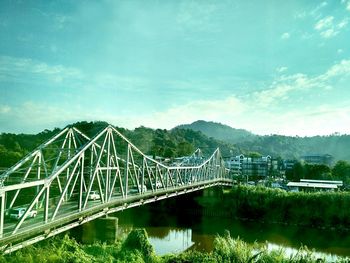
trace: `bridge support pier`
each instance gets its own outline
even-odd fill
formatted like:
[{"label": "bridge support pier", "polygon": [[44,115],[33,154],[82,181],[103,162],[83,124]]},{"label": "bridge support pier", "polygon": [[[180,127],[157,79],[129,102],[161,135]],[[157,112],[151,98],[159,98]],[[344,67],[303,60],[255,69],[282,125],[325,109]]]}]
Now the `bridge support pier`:
[{"label": "bridge support pier", "polygon": [[82,225],[80,230],[81,238],[80,238],[82,243],[89,244],[98,241],[105,242],[110,244],[115,242],[117,237],[118,223],[118,218],[116,217],[107,217],[103,218],[99,218],[93,221],[91,221]]},{"label": "bridge support pier", "polygon": [[211,187],[213,188],[208,188],[203,190],[203,197],[211,198],[216,197],[214,198],[221,197],[223,196],[223,191],[222,187]]}]

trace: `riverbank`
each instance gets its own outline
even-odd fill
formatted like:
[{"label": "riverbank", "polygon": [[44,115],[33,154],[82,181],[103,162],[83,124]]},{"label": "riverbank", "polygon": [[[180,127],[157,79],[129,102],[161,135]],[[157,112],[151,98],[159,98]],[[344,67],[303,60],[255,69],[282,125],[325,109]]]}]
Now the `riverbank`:
[{"label": "riverbank", "polygon": [[281,190],[262,187],[238,186],[226,192],[219,198],[211,200],[211,204],[205,203],[206,207],[214,207],[219,204],[222,210],[229,214],[241,219],[254,220],[262,222],[284,224],[325,229],[331,229],[339,231],[349,231],[350,221],[350,193],[346,192],[316,192],[312,193],[298,192],[288,192]]},{"label": "riverbank", "polygon": [[[0,263],[6,262],[15,263],[22,262],[26,263],[45,262],[78,262],[82,263],[93,262],[145,262],[149,263],[192,262],[275,262],[326,262],[325,258],[320,258],[305,247],[301,247],[295,254],[288,256],[283,249],[271,250],[264,245],[250,244],[244,242],[238,238],[234,239],[227,233],[223,236],[217,236],[214,241],[214,248],[212,252],[187,251],[179,254],[170,254],[162,256],[156,255],[152,246],[148,240],[147,232],[143,229],[134,229],[127,236],[119,240],[114,244],[109,245],[102,243],[95,243],[91,245],[78,244],[75,240],[67,236],[54,238],[26,248],[8,255],[0,255]],[[336,262],[348,262],[348,259],[338,258]]]}]

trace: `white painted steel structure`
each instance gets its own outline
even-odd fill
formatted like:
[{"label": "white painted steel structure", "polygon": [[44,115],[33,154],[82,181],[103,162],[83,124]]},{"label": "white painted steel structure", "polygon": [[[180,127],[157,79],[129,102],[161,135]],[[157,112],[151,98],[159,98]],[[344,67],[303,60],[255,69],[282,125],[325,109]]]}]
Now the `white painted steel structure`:
[{"label": "white painted steel structure", "polygon": [[[147,156],[112,126],[108,126],[91,139],[74,127],[67,127],[45,143],[40,146],[15,165],[0,175],[0,247],[3,252],[7,253],[57,234],[102,216],[128,208],[217,185],[232,185],[232,181],[229,176],[218,148],[206,161],[200,156],[201,163],[198,163],[199,149],[191,157],[195,164],[189,162],[176,166],[168,166]],[[23,207],[27,210],[18,221],[11,221],[6,215],[14,208]],[[95,200],[89,200],[89,196],[92,191],[96,191],[101,199]],[[34,209],[38,212],[36,218],[28,218]]]}]

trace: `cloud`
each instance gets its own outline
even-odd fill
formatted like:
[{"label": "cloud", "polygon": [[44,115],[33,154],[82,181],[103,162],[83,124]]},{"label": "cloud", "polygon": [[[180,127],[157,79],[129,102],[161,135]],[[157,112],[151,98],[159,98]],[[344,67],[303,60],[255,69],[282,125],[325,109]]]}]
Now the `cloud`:
[{"label": "cloud", "polygon": [[286,71],[287,71],[288,68],[283,66],[281,67],[276,68],[276,70],[278,73],[282,73]]},{"label": "cloud", "polygon": [[[315,133],[329,134],[335,132],[347,132],[345,124],[349,123],[350,107],[345,103],[340,102],[333,105],[322,103],[316,106],[301,106],[287,107],[291,103],[296,103],[294,95],[300,98],[321,93],[322,90],[329,93],[333,86],[334,81],[350,75],[350,60],[342,60],[332,66],[322,74],[311,76],[302,73],[277,75],[275,80],[261,90],[253,93],[243,93],[239,95],[232,95],[217,99],[196,99],[196,96],[192,97],[193,101],[181,104],[181,102],[174,100],[172,105],[160,110],[134,110],[125,115],[121,109],[115,111],[107,110],[102,106],[92,106],[87,108],[75,103],[67,107],[63,107],[58,104],[54,105],[43,102],[39,104],[33,101],[28,101],[24,103],[10,106],[0,106],[0,126],[2,131],[13,132],[38,132],[46,128],[62,127],[70,123],[81,120],[93,121],[98,120],[104,120],[112,124],[132,129],[138,126],[142,125],[154,128],[171,128],[182,123],[188,123],[199,119],[214,120],[239,128],[244,128],[262,134],[276,133],[290,135],[311,135]],[[92,76],[91,89],[108,85],[116,85],[115,82],[124,83],[125,87],[132,88],[136,82],[141,89],[144,85],[144,80],[104,74]],[[35,67],[30,69],[37,74],[55,75],[65,70],[39,63],[34,63]],[[30,63],[26,60],[18,60],[16,65],[21,69]],[[277,71],[286,72],[286,67],[279,67]]]},{"label": "cloud", "polygon": [[332,78],[336,77],[340,77],[349,76],[350,74],[350,60],[342,60],[342,61],[334,65],[323,74],[314,79],[317,81],[319,81],[324,82],[329,80]]},{"label": "cloud", "polygon": [[320,11],[325,7],[329,4],[328,3],[324,1],[324,2],[321,3],[314,8],[310,13],[310,15],[314,16],[318,16],[320,15]]},{"label": "cloud", "polygon": [[[195,100],[184,104],[174,105],[164,110],[152,112],[151,111],[137,112],[130,115],[117,114],[100,109],[86,109],[77,105],[71,105],[71,107],[63,107],[48,105],[44,103],[39,104],[30,101],[13,107],[0,107],[0,126],[7,131],[38,132],[46,128],[61,127],[73,122],[81,120],[93,121],[104,120],[115,125],[131,129],[141,125],[153,128],[172,128],[179,124],[192,122],[199,119],[212,120],[224,123],[234,127],[248,129],[260,134],[270,134],[275,133],[289,135],[314,135],[316,131],[321,134],[330,134],[336,131],[343,133],[348,132],[346,125],[350,120],[350,101],[333,105],[321,104],[316,107],[301,107],[285,108],[281,111],[276,109],[273,105],[288,105],[289,95],[296,91],[304,91],[308,89],[322,87],[327,80],[349,74],[349,61],[343,61],[333,66],[323,74],[313,77],[309,77],[303,74],[297,74],[280,77],[270,85],[270,88],[250,95],[237,97],[233,95],[225,98],[219,99]],[[17,121],[9,123],[9,119]]]},{"label": "cloud", "polygon": [[[57,127],[63,127],[67,125],[81,120],[94,121],[102,120],[110,123],[129,128],[133,127],[131,122],[136,120],[135,119],[113,113],[109,113],[101,109],[92,108],[88,109],[81,107],[78,103],[72,104],[68,107],[53,105],[43,102],[39,103],[32,101],[28,101],[17,105],[13,105],[11,108],[7,107],[0,107],[0,132],[4,131],[8,132],[35,133],[39,132],[45,129],[51,129]],[[14,121],[8,121],[10,120],[16,120]]]},{"label": "cloud", "polygon": [[[71,67],[67,67],[60,65],[56,65],[52,66],[42,62],[30,59],[24,58],[18,58],[6,56],[0,56],[0,81],[2,80],[14,82],[22,82],[27,80],[23,80],[28,79],[27,81],[36,81],[43,82],[41,81],[57,82],[61,82],[65,80],[69,81],[73,79],[80,79],[84,77],[83,73],[78,69]],[[24,78],[25,75],[29,78]]]},{"label": "cloud", "polygon": [[200,1],[195,1],[191,0],[189,1],[182,1],[179,7],[179,11],[176,18],[176,21],[180,30],[199,31],[215,32],[221,28],[216,24],[214,17],[215,18],[219,10],[219,3],[212,3]]},{"label": "cloud", "polygon": [[311,77],[301,73],[289,75],[283,75],[276,78],[272,84],[268,87],[261,91],[254,92],[251,99],[253,99],[255,105],[258,105],[263,108],[267,108],[272,106],[273,104],[277,104],[288,99],[290,95],[294,92],[306,92],[311,89],[321,88],[325,90],[330,90],[333,88],[331,84],[333,79],[340,79],[350,75],[350,60],[343,60],[338,63],[330,67],[327,71],[322,74],[315,76]]},{"label": "cloud", "polygon": [[281,35],[281,39],[285,39],[283,40],[288,39],[290,38],[290,33],[286,32]]},{"label": "cloud", "polygon": [[10,112],[11,111],[11,107],[10,107],[6,105],[2,106],[0,104],[0,114],[6,114]]},{"label": "cloud", "polygon": [[[240,115],[247,110],[245,103],[238,98],[234,96],[230,96],[220,100],[198,100],[182,105],[173,106],[165,111],[159,112],[154,113],[147,117],[142,120],[143,125],[151,127],[156,128],[160,127],[171,128],[181,123],[186,123],[194,121],[200,119],[222,120],[227,118],[231,118],[233,119]],[[225,116],[225,118],[221,117]]]},{"label": "cloud", "polygon": [[6,56],[0,56],[0,83],[2,82],[22,83],[29,86],[33,84],[43,83],[47,86],[57,85],[76,88],[82,88],[107,89],[130,90],[136,91],[145,89],[150,86],[147,79],[131,76],[118,75],[106,73],[100,74],[101,73],[87,74],[77,68],[60,65],[50,65],[40,61],[24,58],[18,58]]},{"label": "cloud", "polygon": [[304,91],[313,87],[317,85],[317,84],[312,78],[308,78],[305,74],[297,74],[278,77],[269,87],[261,91],[254,92],[252,98],[255,104],[263,108],[270,108],[273,104],[277,104],[288,99],[292,92],[299,91]]},{"label": "cloud", "polygon": [[323,38],[331,38],[339,34],[341,30],[342,29],[346,27],[348,23],[348,18],[346,18],[337,23],[334,23],[334,17],[332,16],[328,16],[326,17],[321,19],[316,23],[314,27],[316,31],[318,31]]},{"label": "cloud", "polygon": [[341,0],[341,3],[345,5],[346,10],[350,11],[350,0]]},{"label": "cloud", "polygon": [[333,26],[333,22],[334,18],[333,16],[328,16],[328,17],[321,19],[316,23],[315,28],[317,30],[321,30],[326,29]]},{"label": "cloud", "polygon": [[330,38],[336,36],[338,33],[338,31],[336,31],[333,29],[328,29],[326,30],[321,32],[320,35],[324,38]]},{"label": "cloud", "polygon": [[303,105],[292,107],[287,107],[291,103],[297,103],[294,96],[292,101],[289,99],[294,95],[301,99],[307,95],[314,96],[321,93],[323,91],[328,92],[333,89],[332,82],[350,75],[350,60],[344,60],[335,64],[323,73],[319,75],[311,76],[299,73],[295,74],[278,76],[268,87],[263,90],[241,96],[230,96],[226,98],[215,100],[199,100],[183,105],[175,105],[164,111],[142,116],[141,124],[154,128],[159,127],[170,128],[182,123],[188,123],[200,119],[212,120],[217,121],[239,128],[244,128],[262,134],[276,133],[288,135],[314,135],[316,131],[320,134],[330,134],[336,131],[343,133],[349,133],[348,129],[346,125],[350,120],[350,101],[336,103],[338,104],[319,103],[319,105]]}]

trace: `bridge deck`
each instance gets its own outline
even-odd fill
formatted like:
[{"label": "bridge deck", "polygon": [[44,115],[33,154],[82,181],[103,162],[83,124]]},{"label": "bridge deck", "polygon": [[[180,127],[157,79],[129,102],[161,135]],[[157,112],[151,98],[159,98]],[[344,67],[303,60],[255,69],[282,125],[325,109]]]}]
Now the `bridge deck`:
[{"label": "bridge deck", "polygon": [[0,244],[4,253],[10,253],[23,247],[37,242],[53,236],[103,216],[130,208],[161,200],[196,191],[215,186],[232,186],[233,184],[232,180],[228,179],[216,179],[194,183],[190,185],[177,187],[173,187],[166,189],[159,189],[155,191],[148,191],[142,194],[136,194],[130,195],[126,198],[122,198],[121,196],[114,196],[110,202],[106,203],[102,203],[99,201],[90,201],[92,206],[80,212],[67,212],[52,222],[44,224],[41,222],[32,222],[37,220],[36,218],[28,219],[28,223],[32,221],[28,226],[14,235],[9,233],[4,233],[3,237],[0,240]]}]

